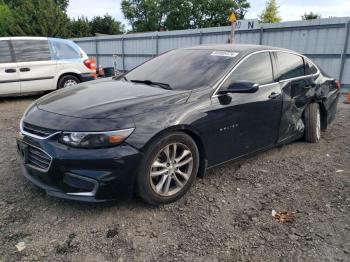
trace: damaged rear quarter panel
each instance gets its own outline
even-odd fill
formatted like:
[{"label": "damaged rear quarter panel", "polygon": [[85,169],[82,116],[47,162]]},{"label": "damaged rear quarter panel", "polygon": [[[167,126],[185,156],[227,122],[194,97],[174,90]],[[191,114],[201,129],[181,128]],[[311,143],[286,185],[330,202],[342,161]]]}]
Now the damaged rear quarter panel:
[{"label": "damaged rear quarter panel", "polygon": [[284,81],[280,82],[282,91],[283,99],[282,114],[279,133],[279,143],[293,138],[298,136],[302,136],[304,131],[304,123],[303,114],[306,107],[313,102],[319,102],[323,119],[323,126],[324,128],[334,119],[338,97],[338,92],[334,87],[334,79],[322,76],[322,73],[299,79]]}]

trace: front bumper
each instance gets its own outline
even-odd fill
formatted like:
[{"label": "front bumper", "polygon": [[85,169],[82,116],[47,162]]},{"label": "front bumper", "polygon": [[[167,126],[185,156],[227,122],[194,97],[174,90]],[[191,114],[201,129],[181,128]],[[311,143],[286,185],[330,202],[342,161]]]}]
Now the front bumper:
[{"label": "front bumper", "polygon": [[[38,187],[46,191],[48,195],[65,199],[89,202],[101,202],[116,199],[128,198],[132,195],[136,175],[138,171],[138,167],[142,156],[141,153],[126,143],[116,147],[100,149],[82,149],[72,148],[57,142],[57,138],[53,137],[42,140],[25,136],[21,136],[17,141],[17,147],[21,160],[21,164],[22,174],[31,182]],[[46,161],[43,157],[47,156]]]}]

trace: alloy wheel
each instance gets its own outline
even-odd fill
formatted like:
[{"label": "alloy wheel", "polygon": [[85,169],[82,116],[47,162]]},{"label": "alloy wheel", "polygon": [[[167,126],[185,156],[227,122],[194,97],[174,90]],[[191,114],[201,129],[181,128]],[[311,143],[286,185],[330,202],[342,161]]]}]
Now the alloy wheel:
[{"label": "alloy wheel", "polygon": [[151,186],[154,192],[159,195],[168,197],[174,195],[180,191],[186,184],[191,176],[194,162],[192,153],[189,148],[185,145],[181,143],[173,143],[166,146],[162,149],[159,152],[156,156],[151,167],[149,175],[150,179]]}]

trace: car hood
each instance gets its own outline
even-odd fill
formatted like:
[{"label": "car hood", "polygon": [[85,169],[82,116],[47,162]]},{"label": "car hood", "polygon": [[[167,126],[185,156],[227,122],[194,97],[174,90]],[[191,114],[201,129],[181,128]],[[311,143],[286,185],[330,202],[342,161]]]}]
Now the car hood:
[{"label": "car hood", "polygon": [[190,91],[172,90],[165,90],[155,86],[151,86],[123,81],[118,81],[111,79],[105,79],[85,83],[77,86],[56,91],[39,99],[36,104],[39,109],[50,112],[67,116],[91,119],[106,118],[116,118],[122,116],[131,116],[152,111],[161,111],[163,107],[185,103],[190,95]]}]

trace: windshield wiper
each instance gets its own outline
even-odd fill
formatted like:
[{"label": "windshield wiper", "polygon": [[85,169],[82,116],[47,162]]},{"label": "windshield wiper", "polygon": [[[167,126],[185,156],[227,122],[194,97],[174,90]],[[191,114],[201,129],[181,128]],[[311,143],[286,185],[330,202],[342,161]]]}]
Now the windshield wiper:
[{"label": "windshield wiper", "polygon": [[154,82],[150,80],[130,80],[130,82],[137,83],[142,83],[148,85],[155,85],[167,90],[173,90],[173,89],[169,84],[157,82]]}]

